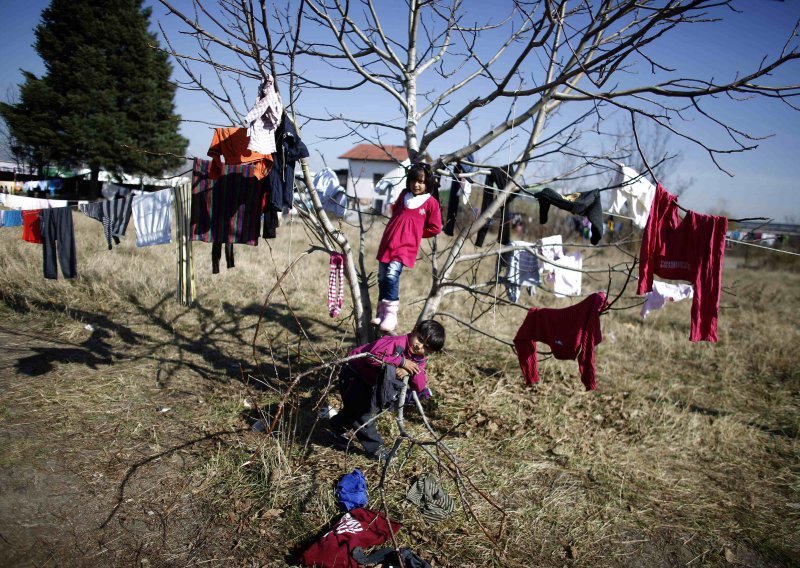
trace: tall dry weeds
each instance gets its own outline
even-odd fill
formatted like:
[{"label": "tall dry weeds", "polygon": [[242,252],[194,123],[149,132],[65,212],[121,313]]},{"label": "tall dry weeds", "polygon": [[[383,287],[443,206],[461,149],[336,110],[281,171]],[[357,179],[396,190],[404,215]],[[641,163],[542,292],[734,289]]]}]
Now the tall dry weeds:
[{"label": "tall dry weeds", "polygon": [[[79,279],[48,281],[41,277],[41,249],[19,239],[18,229],[0,229],[0,289],[5,347],[3,390],[3,470],[33,476],[42,460],[79,496],[75,504],[63,503],[63,514],[109,522],[88,523],[74,536],[102,542],[101,565],[147,561],[160,565],[287,565],[292,548],[321,533],[337,515],[331,488],[341,474],[359,465],[373,487],[380,476],[377,465],[328,447],[316,414],[322,398],[338,405],[333,370],[301,383],[272,439],[249,431],[253,419],[270,417],[292,374],[345,353],[354,340],[348,319],[328,317],[326,303],[328,259],[317,252],[300,262],[267,308],[257,340],[257,361],[250,346],[266,293],[295,256],[305,249],[302,227],[282,226],[277,241],[236,248],[236,269],[210,274],[210,245],[196,243],[198,306],[188,309],[175,303],[175,252],[172,245],[137,249],[132,235],[112,251],[106,250],[99,223],[75,214]],[[525,389],[515,357],[509,348],[445,319],[447,351],[430,359],[429,375],[434,397],[426,409],[436,429],[451,432],[446,440],[474,481],[504,507],[508,517],[500,548],[494,547],[462,511],[432,527],[402,497],[414,474],[434,468],[420,450],[400,456],[387,484],[388,509],[404,523],[399,540],[438,566],[628,566],[723,565],[781,566],[795,564],[800,554],[798,452],[800,374],[797,357],[800,278],[792,273],[725,269],[718,344],[689,343],[689,302],[671,305],[642,321],[636,308],[602,317],[604,341],[597,349],[598,391],[583,393],[575,361],[541,360],[542,384]],[[466,318],[485,309],[480,326],[500,338],[511,339],[526,313],[521,307],[477,305],[454,293],[441,308]],[[429,283],[429,267],[420,263],[402,276],[400,330],[410,329]],[[82,564],[99,551],[52,544],[51,550],[63,564]],[[499,528],[495,512],[484,501],[472,500],[477,514],[488,527]],[[562,308],[572,302],[542,293],[521,302]],[[602,266],[622,259],[607,251],[593,251],[592,264]],[[377,226],[366,250],[371,265],[380,230]],[[397,432],[394,423],[382,419],[379,427],[388,439]],[[408,427],[421,436],[425,429],[409,410]],[[605,287],[605,277],[583,282],[588,291]],[[18,539],[24,534],[9,517],[3,524]],[[480,270],[480,278],[492,277],[496,266],[488,261]],[[635,304],[631,289],[620,304]]]}]

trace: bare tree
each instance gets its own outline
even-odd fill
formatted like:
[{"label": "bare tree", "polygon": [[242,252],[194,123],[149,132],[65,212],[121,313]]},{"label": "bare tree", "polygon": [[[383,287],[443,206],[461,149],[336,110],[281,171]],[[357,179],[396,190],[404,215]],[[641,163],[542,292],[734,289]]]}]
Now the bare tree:
[{"label": "bare tree", "polygon": [[[465,245],[514,195],[524,193],[531,184],[572,183],[593,179],[614,167],[613,161],[630,153],[630,145],[592,151],[585,140],[605,135],[606,119],[613,113],[627,117],[633,128],[647,121],[704,149],[720,170],[719,156],[753,149],[757,138],[714,115],[713,100],[720,97],[734,99],[760,97],[789,105],[800,92],[798,84],[780,84],[774,75],[800,56],[795,33],[752,69],[743,69],[723,80],[670,68],[656,60],[654,46],[667,43],[678,28],[709,24],[734,12],[731,0],[603,0],[596,2],[545,0],[495,3],[487,20],[475,23],[464,0],[419,0],[379,5],[373,0],[298,0],[278,6],[265,2],[221,0],[213,11],[197,0],[191,14],[160,1],[186,25],[186,33],[197,40],[196,50],[181,54],[167,38],[169,49],[187,75],[188,85],[207,94],[227,120],[238,123],[247,109],[249,86],[269,74],[275,75],[294,118],[308,130],[324,121],[341,125],[341,137],[354,135],[379,144],[389,143],[387,138],[401,136],[412,157],[438,149],[436,164],[440,170],[477,154],[473,166],[505,165],[509,180],[489,207],[451,239],[435,242],[430,256],[434,279],[419,318],[435,316],[445,295],[456,293],[480,294],[480,283],[464,283],[467,267],[498,253],[466,254]],[[312,190],[314,209],[303,217],[324,249],[344,251],[359,340],[368,338],[370,307],[362,236],[357,263],[347,237],[329,222]],[[303,108],[302,93],[309,89],[325,89],[353,97],[360,93],[382,98],[386,103],[380,116]],[[713,146],[684,123],[687,118],[700,119],[720,129],[729,139],[727,147]],[[541,176],[542,166],[565,156],[572,157],[570,167]],[[315,61],[315,73],[299,72],[297,68]],[[307,165],[303,164],[307,186],[311,186]],[[536,164],[536,175],[529,174],[529,164]],[[209,70],[216,84],[206,80]]]}]

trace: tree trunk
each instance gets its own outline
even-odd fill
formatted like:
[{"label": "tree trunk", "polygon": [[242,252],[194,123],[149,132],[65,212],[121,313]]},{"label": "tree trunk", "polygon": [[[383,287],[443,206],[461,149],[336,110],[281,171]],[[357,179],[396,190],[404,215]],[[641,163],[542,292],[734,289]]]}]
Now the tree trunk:
[{"label": "tree trunk", "polygon": [[364,308],[365,304],[369,308],[369,295],[362,296],[362,290],[353,255],[352,248],[345,234],[335,229],[328,218],[326,213],[323,209],[320,199],[315,190],[306,158],[302,158],[300,162],[305,183],[314,208],[314,214],[329,242],[325,243],[330,249],[339,248],[346,258],[345,269],[356,321],[356,336],[359,344],[367,343],[370,338],[370,310]]},{"label": "tree trunk", "polygon": [[429,295],[418,318],[418,321],[432,318],[437,312],[446,288],[443,284],[449,277],[456,265],[456,261],[459,256],[467,238],[482,228],[495,213],[503,207],[514,186],[510,182],[505,189],[479,217],[472,226],[463,228],[451,245],[447,260],[443,263],[444,269],[434,277]]}]

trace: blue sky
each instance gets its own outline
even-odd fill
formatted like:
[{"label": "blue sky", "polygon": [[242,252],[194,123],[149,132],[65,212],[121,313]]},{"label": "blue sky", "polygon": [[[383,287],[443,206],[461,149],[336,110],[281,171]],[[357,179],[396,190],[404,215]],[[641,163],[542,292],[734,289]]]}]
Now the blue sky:
[{"label": "blue sky", "polygon": [[[684,205],[701,212],[727,211],[734,216],[768,216],[780,220],[800,220],[800,114],[777,102],[760,100],[739,102],[718,99],[705,106],[749,133],[771,137],[759,142],[757,150],[719,158],[722,164],[734,177],[719,172],[701,148],[673,138],[671,148],[683,153],[675,177],[694,180],[692,188],[680,198]],[[668,66],[678,67],[693,75],[721,80],[732,78],[736,70],[754,68],[762,58],[780,48],[800,15],[800,1],[780,2],[763,0],[757,3],[739,2],[748,13],[725,13],[725,22],[692,26],[676,31],[649,54]],[[0,0],[0,20],[4,21],[3,48],[0,57],[0,97],[6,98],[21,80],[20,68],[40,74],[44,68],[33,48],[33,31],[47,0]],[[342,94],[306,91],[299,102],[305,112],[320,115],[329,110],[334,112],[358,110],[362,114],[374,117],[399,116],[397,106],[384,95],[372,91]],[[336,158],[359,140],[354,138],[336,141],[323,140],[337,131],[326,122],[306,126],[302,135],[312,151],[311,169],[321,169],[324,155],[326,164],[337,168],[346,165]],[[199,119],[225,123],[201,94],[179,91],[177,102],[178,112],[186,119]],[[209,126],[186,122],[181,129],[190,140],[189,155],[204,155],[210,139]],[[694,120],[681,127],[714,143],[725,143],[725,135],[704,121]],[[450,151],[463,142],[464,130],[455,131],[430,149],[432,154]],[[466,0],[469,16],[477,21],[491,14],[493,4],[476,0]],[[402,2],[378,2],[391,27],[405,25],[402,17],[394,13]],[[154,8],[153,22],[159,20],[175,38],[176,23],[159,4],[146,2]],[[800,83],[800,65],[796,61],[781,74],[782,82]],[[313,62],[300,61],[300,71],[322,77],[328,72]],[[650,81],[649,69],[642,66],[626,79],[631,82]],[[474,121],[476,130],[506,117],[499,112]],[[606,127],[611,130],[626,129],[619,114],[609,113]],[[574,190],[591,189],[591,182],[578,182]],[[399,136],[395,139],[385,138],[386,143],[403,143]]]}]

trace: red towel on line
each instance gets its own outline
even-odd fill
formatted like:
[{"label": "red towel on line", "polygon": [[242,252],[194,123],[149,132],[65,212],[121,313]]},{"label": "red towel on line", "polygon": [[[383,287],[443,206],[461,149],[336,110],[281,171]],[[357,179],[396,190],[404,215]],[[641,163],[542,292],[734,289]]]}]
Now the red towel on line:
[{"label": "red towel on line", "polygon": [[31,210],[22,211],[23,227],[22,237],[25,241],[37,244],[42,244],[41,221],[41,209]]}]

